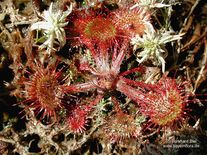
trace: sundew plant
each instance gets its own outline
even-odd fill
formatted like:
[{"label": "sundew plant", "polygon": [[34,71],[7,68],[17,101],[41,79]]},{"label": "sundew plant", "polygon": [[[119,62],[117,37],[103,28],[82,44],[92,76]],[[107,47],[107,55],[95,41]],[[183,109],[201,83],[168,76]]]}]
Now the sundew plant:
[{"label": "sundew plant", "polygon": [[146,0],[56,0],[52,1],[28,0],[2,0],[0,4],[0,154],[23,155],[59,154],[82,155],[90,154],[125,155],[134,154],[138,155],[171,154],[206,154],[207,124],[206,98],[207,86],[206,76],[207,50],[206,26],[207,20],[207,4],[202,0],[184,1]]}]

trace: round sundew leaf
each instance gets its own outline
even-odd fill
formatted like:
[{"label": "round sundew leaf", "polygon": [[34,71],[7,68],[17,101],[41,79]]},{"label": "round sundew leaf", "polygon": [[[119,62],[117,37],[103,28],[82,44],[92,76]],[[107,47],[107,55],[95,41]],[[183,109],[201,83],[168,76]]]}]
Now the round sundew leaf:
[{"label": "round sundew leaf", "polygon": [[44,68],[44,67],[40,65],[41,66],[36,65],[35,68],[36,72],[31,74],[27,80],[27,81],[22,82],[25,84],[25,100],[20,103],[24,104],[28,104],[28,107],[34,109],[34,111],[37,115],[41,115],[41,119],[53,117],[56,119],[56,110],[61,107],[61,97],[63,96],[63,92],[61,92],[60,86],[58,79],[60,72],[55,72],[55,67],[54,70],[48,67]]},{"label": "round sundew leaf", "polygon": [[110,20],[102,18],[96,18],[92,20],[87,23],[85,28],[84,30],[85,36],[89,38],[89,39],[96,40],[98,42],[105,42],[111,40],[113,40],[115,38],[116,34],[116,30],[113,24]]}]

